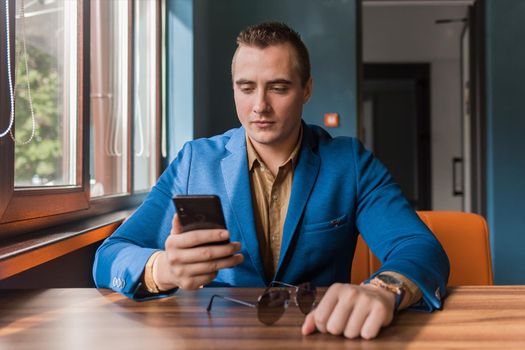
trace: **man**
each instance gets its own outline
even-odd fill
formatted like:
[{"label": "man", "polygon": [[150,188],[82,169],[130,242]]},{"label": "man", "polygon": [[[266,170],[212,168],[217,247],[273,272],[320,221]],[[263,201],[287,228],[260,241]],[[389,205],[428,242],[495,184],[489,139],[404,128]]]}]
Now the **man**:
[{"label": "man", "polygon": [[[178,288],[195,289],[202,285],[225,285],[245,287],[265,287],[273,280],[295,284],[309,282],[319,286],[330,286],[317,307],[306,316],[301,333],[310,335],[314,330],[354,338],[359,336],[369,339],[375,337],[381,328],[391,323],[395,310],[411,306],[431,311],[441,306],[449,271],[448,260],[441,246],[413,211],[384,167],[353,138],[331,138],[323,129],[302,123],[302,109],[312,93],[312,80],[307,49],[296,32],[281,23],[264,23],[245,29],[237,38],[238,46],[232,61],[232,77],[236,109],[242,127],[212,138],[195,140],[186,144],[155,186],[143,204],[98,250],[94,267],[94,277],[98,287],[109,287],[130,297],[140,299],[169,295]],[[221,199],[228,230],[195,230],[183,234],[171,200],[175,194],[217,194]],[[383,263],[382,268],[366,283],[358,286],[349,284],[351,265],[358,231]],[[202,247],[203,243],[222,241],[230,237],[230,244]]]}]

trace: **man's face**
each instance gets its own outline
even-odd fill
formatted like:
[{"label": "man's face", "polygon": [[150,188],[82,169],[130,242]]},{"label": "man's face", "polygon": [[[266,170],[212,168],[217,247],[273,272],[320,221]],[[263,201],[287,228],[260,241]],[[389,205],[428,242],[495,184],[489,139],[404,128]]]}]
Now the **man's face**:
[{"label": "man's face", "polygon": [[307,102],[311,92],[311,79],[303,88],[296,64],[295,52],[293,47],[288,43],[259,48],[242,45],[237,50],[232,66],[234,96],[238,118],[245,129],[252,142],[272,147],[277,147],[290,142],[290,138],[298,134],[294,133],[300,128],[303,104]]}]

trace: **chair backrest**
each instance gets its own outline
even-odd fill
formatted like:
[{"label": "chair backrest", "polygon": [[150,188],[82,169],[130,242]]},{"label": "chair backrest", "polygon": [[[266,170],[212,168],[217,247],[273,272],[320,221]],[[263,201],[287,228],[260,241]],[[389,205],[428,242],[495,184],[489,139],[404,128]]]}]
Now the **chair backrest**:
[{"label": "chair backrest", "polygon": [[[452,286],[461,285],[492,285],[493,281],[488,229],[487,224],[482,216],[470,213],[445,211],[419,211],[418,214],[422,220],[435,235],[442,245],[449,258],[451,270],[448,285]],[[358,284],[367,278],[382,265],[368,248],[365,242],[359,236],[352,268],[352,283]]]}]

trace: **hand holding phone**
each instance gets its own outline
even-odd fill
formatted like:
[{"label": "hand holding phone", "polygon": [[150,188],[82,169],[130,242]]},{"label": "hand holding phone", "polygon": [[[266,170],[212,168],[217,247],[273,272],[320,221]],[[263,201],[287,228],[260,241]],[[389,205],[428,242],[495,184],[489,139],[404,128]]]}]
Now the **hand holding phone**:
[{"label": "hand holding phone", "polygon": [[219,197],[212,195],[177,196],[173,198],[177,214],[173,218],[171,232],[165,243],[165,249],[154,262],[153,271],[153,278],[160,290],[167,290],[177,287],[184,289],[195,289],[214,280],[219,270],[233,267],[243,262],[244,258],[239,251],[241,247],[240,242],[230,242],[229,237],[221,207]]}]

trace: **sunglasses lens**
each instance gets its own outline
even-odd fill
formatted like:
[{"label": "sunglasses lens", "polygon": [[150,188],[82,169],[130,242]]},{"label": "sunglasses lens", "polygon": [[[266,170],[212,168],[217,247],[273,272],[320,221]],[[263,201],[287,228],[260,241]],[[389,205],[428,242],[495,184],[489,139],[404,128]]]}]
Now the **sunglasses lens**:
[{"label": "sunglasses lens", "polygon": [[314,305],[316,298],[316,291],[315,287],[312,287],[309,283],[305,283],[298,286],[297,295],[297,302],[302,313],[307,314],[311,311]]},{"label": "sunglasses lens", "polygon": [[285,310],[287,306],[288,302],[290,298],[290,293],[286,290],[269,290],[260,297],[258,301],[258,317],[261,322],[267,325],[270,325],[274,323],[281,317]]}]

